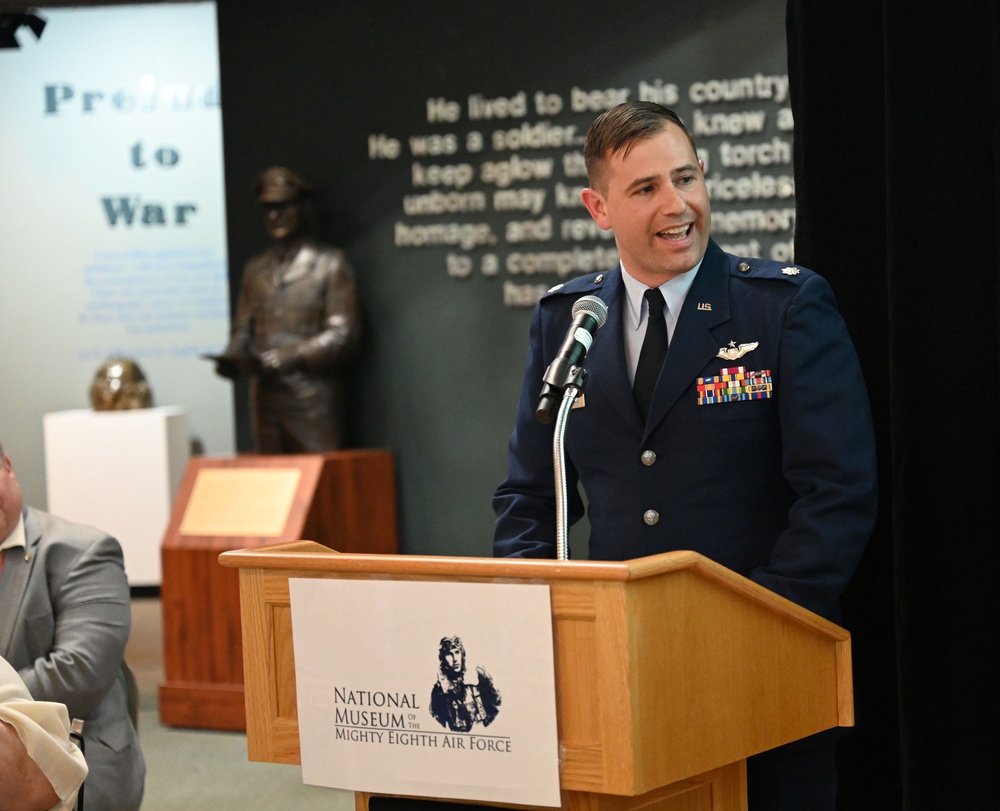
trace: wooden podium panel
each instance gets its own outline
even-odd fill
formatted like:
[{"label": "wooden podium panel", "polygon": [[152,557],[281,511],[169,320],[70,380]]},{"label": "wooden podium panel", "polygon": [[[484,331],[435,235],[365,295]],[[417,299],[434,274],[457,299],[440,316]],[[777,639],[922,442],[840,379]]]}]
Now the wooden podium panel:
[{"label": "wooden podium panel", "polygon": [[[619,563],[338,554],[309,541],[264,549],[224,552],[219,561],[239,569],[247,683],[248,751],[250,760],[283,763],[300,763],[288,578],[302,577],[548,584],[552,604],[562,807],[582,811],[625,811],[652,806],[662,811],[745,809],[745,757],[826,729],[854,723],[849,633],[694,552],[675,552]],[[359,811],[367,808],[367,795],[359,795]]]},{"label": "wooden podium panel", "polygon": [[238,573],[219,565],[219,553],[238,548],[253,548],[307,538],[340,550],[392,554],[397,550],[396,496],[394,462],[390,452],[379,450],[352,450],[320,454],[294,455],[243,455],[233,458],[194,458],[188,463],[162,544],[162,600],[165,680],[159,691],[160,719],[164,725],[241,731],[246,728],[243,663]]}]

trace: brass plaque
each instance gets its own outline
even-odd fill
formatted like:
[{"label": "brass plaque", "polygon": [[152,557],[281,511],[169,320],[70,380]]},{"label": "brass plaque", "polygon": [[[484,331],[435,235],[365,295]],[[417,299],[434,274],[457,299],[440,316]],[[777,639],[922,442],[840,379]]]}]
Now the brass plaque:
[{"label": "brass plaque", "polygon": [[302,473],[298,468],[244,469],[204,469],[199,472],[180,526],[181,535],[280,537],[288,518]]}]

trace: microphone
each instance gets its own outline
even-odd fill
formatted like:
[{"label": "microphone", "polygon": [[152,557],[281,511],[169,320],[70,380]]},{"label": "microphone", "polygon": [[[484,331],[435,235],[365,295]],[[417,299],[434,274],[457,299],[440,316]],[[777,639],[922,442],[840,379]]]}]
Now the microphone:
[{"label": "microphone", "polygon": [[566,387],[572,383],[581,386],[583,381],[579,376],[584,372],[580,367],[593,342],[596,331],[606,323],[608,310],[607,306],[599,297],[587,295],[577,300],[573,305],[571,312],[573,319],[561,346],[545,373],[535,418],[544,424],[549,424]]}]

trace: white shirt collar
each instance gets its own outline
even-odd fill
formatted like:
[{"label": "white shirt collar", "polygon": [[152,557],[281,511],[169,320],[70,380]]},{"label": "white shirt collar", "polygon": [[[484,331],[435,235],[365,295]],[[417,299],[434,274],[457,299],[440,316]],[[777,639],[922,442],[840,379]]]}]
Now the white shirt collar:
[{"label": "white shirt collar", "polygon": [[23,512],[19,517],[17,523],[9,535],[0,544],[0,551],[19,547],[23,548],[26,547],[26,536],[23,517]]},{"label": "white shirt collar", "polygon": [[[676,275],[659,286],[668,309],[668,325],[671,336],[684,301],[702,264],[703,258],[692,270]],[[627,313],[628,325],[636,331],[643,323],[643,297],[648,286],[631,276],[622,262],[621,266],[623,282],[627,293]]]}]

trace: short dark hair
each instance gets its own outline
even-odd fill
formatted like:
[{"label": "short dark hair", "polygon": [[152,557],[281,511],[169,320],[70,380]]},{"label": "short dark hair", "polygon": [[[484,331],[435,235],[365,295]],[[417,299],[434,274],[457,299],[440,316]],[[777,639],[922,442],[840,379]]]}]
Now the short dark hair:
[{"label": "short dark hair", "polygon": [[631,101],[619,104],[602,113],[589,127],[584,144],[584,155],[588,180],[591,187],[603,190],[602,167],[607,158],[620,152],[625,157],[633,144],[654,136],[671,124],[680,128],[690,142],[696,156],[697,150],[694,138],[678,114],[672,110],[656,103],[641,101]]}]

